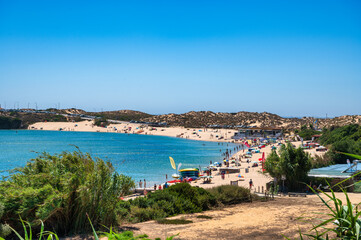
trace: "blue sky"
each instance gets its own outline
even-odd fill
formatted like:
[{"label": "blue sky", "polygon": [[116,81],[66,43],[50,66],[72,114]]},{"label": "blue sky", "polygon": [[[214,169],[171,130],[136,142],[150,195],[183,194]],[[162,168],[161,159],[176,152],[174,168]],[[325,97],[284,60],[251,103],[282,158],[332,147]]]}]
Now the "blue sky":
[{"label": "blue sky", "polygon": [[18,103],[20,107],[35,107],[35,103],[41,108],[53,107],[59,103],[61,108],[76,107],[91,111],[127,109],[138,110],[156,114],[173,112],[181,113],[193,110],[206,110],[226,112],[249,111],[261,112],[266,111],[285,116],[336,116],[348,114],[361,114],[361,1],[355,1],[130,1],[10,1],[0,0],[0,104],[9,108]]}]

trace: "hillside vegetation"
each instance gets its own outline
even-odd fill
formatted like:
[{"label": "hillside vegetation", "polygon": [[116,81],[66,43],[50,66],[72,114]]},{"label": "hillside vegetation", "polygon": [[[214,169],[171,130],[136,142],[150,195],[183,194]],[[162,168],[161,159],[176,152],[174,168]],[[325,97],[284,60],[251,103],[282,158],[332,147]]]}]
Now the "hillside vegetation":
[{"label": "hillside vegetation", "polygon": [[330,151],[325,154],[335,161],[335,163],[340,163],[345,164],[347,159],[351,157],[338,153],[339,152],[351,153],[361,155],[361,126],[356,124],[352,124],[347,126],[339,127],[332,127],[328,129],[324,129],[321,136],[319,140],[320,143],[329,147],[331,151]]},{"label": "hillside vegetation", "polygon": [[[24,129],[30,124],[37,122],[46,121],[52,122],[55,121],[80,121],[85,116],[98,117],[103,119],[107,119],[123,121],[152,122],[153,123],[167,123],[168,126],[181,126],[190,128],[211,126],[216,127],[235,127],[244,126],[267,127],[276,127],[286,129],[300,129],[303,125],[308,126],[313,124],[317,119],[317,126],[319,129],[326,128],[333,126],[343,126],[351,124],[356,124],[361,125],[361,116],[357,115],[349,116],[349,115],[327,119],[307,117],[299,118],[285,118],[275,114],[264,112],[260,113],[256,112],[247,112],[243,111],[234,113],[229,113],[205,111],[192,111],[181,114],[174,114],[174,113],[159,115],[153,115],[138,111],[126,110],[113,111],[95,112],[87,112],[83,110],[71,108],[73,109],[47,109],[48,112],[58,113],[58,115],[49,113],[39,112],[0,112],[0,116],[16,118],[21,119],[21,125]],[[73,115],[64,116],[60,114],[71,114]]]}]

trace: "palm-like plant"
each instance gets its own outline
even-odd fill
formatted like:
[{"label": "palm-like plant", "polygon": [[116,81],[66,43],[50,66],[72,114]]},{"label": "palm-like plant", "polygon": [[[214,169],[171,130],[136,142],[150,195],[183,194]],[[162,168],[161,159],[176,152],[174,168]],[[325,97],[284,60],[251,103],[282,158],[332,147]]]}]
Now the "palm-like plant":
[{"label": "palm-like plant", "polygon": [[[319,198],[329,211],[328,213],[323,215],[328,217],[327,219],[323,219],[321,223],[313,227],[311,230],[314,233],[306,234],[302,234],[300,231],[300,239],[302,240],[304,236],[308,237],[309,239],[326,240],[332,239],[353,240],[357,240],[361,239],[360,237],[361,225],[361,212],[358,208],[361,203],[353,205],[349,197],[347,191],[340,185],[350,179],[351,177],[344,180],[331,187],[329,184],[331,193],[327,193],[321,190],[314,190],[310,185],[309,187]],[[345,204],[341,199],[337,198],[333,189],[338,186],[342,191],[346,198]],[[361,156],[347,153],[342,153],[344,154],[361,160]],[[357,175],[361,174],[361,171],[353,176],[354,177]],[[325,196],[323,198],[321,194]],[[331,223],[334,226],[330,226]]]}]

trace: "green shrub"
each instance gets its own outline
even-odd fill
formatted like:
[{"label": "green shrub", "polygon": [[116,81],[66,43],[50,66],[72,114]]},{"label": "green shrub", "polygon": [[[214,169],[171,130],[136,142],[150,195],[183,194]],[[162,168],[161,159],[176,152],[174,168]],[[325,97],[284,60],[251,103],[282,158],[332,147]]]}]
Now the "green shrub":
[{"label": "green shrub", "polygon": [[297,132],[299,136],[303,138],[303,140],[311,140],[313,135],[317,135],[321,133],[320,131],[313,130],[311,125],[310,128],[305,127],[307,126],[302,126],[300,131]]},{"label": "green shrub", "polygon": [[0,129],[19,129],[21,127],[22,121],[20,119],[16,118],[0,116]]},{"label": "green shrub", "polygon": [[146,207],[148,208],[142,208],[135,206],[131,206],[131,213],[133,222],[142,222],[157,219],[163,218],[167,216],[167,214],[160,209],[156,208]]},{"label": "green shrub", "polygon": [[317,168],[326,167],[334,164],[335,163],[331,157],[327,154],[323,154],[325,155],[315,155],[311,160],[312,169],[313,168]]},{"label": "green shrub", "polygon": [[243,187],[231,185],[222,185],[224,186],[220,186],[209,189],[208,190],[217,200],[219,202],[222,204],[227,205],[241,203],[250,201],[250,198],[251,194],[249,189]]},{"label": "green shrub", "polygon": [[45,153],[28,162],[25,167],[14,170],[8,179],[0,182],[0,200],[4,205],[4,215],[0,218],[0,222],[7,222],[16,230],[23,229],[18,220],[19,216],[32,224],[35,230],[40,227],[40,220],[44,220],[48,228],[54,230],[59,234],[85,232],[91,230],[86,215],[87,212],[95,225],[116,225],[119,219],[117,215],[119,208],[120,196],[127,194],[134,183],[129,177],[117,174],[111,164],[98,158],[94,159],[88,154],[84,154],[78,151],[72,153],[68,152],[64,152],[58,155],[52,155]]},{"label": "green shrub", "polygon": [[324,129],[321,136],[319,140],[322,145],[328,145],[331,151],[329,151],[325,154],[337,163],[345,163],[349,156],[343,155],[338,152],[351,152],[355,154],[361,155],[361,126],[354,124],[341,127],[332,127],[328,129]]},{"label": "green shrub", "polygon": [[216,198],[209,192],[201,188],[193,187],[187,183],[179,183],[161,191],[150,192],[146,197],[137,198],[129,201],[131,207],[129,215],[125,216],[129,220],[134,222],[139,221],[144,221],[172,216],[185,213],[194,213],[203,211],[209,209],[217,204]]},{"label": "green shrub", "polygon": [[[1,224],[0,222],[0,237],[4,238],[10,234],[11,232],[10,226],[7,224]],[[0,201],[0,220],[3,215],[4,211],[4,206]]]},{"label": "green shrub", "polygon": [[193,223],[193,221],[184,219],[185,218],[180,218],[182,219],[160,219],[156,221],[160,224],[170,224],[177,225],[188,224]]}]

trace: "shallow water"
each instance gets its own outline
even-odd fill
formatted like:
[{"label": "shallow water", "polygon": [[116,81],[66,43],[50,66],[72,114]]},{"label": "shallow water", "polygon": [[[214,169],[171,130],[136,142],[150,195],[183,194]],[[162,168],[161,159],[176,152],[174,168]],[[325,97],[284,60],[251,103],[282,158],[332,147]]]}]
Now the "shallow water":
[{"label": "shallow water", "polygon": [[[0,171],[4,170],[8,170],[18,167],[24,166],[27,161],[37,156],[37,152],[61,153],[63,151],[72,151],[76,150],[75,145],[79,147],[82,152],[89,152],[92,156],[102,158],[110,161],[118,172],[131,176],[136,182],[140,180],[146,179],[149,184],[164,182],[166,173],[169,178],[176,171],[171,168],[169,160],[169,156],[173,157],[177,165],[182,162],[182,167],[204,167],[208,165],[211,160],[213,162],[222,160],[220,149],[223,153],[227,148],[233,150],[236,144],[197,141],[185,139],[159,136],[139,135],[132,135],[116,133],[82,132],[45,131],[23,130],[18,131],[12,130],[2,130],[0,133]],[[7,172],[2,172],[0,175],[7,175]]]}]

